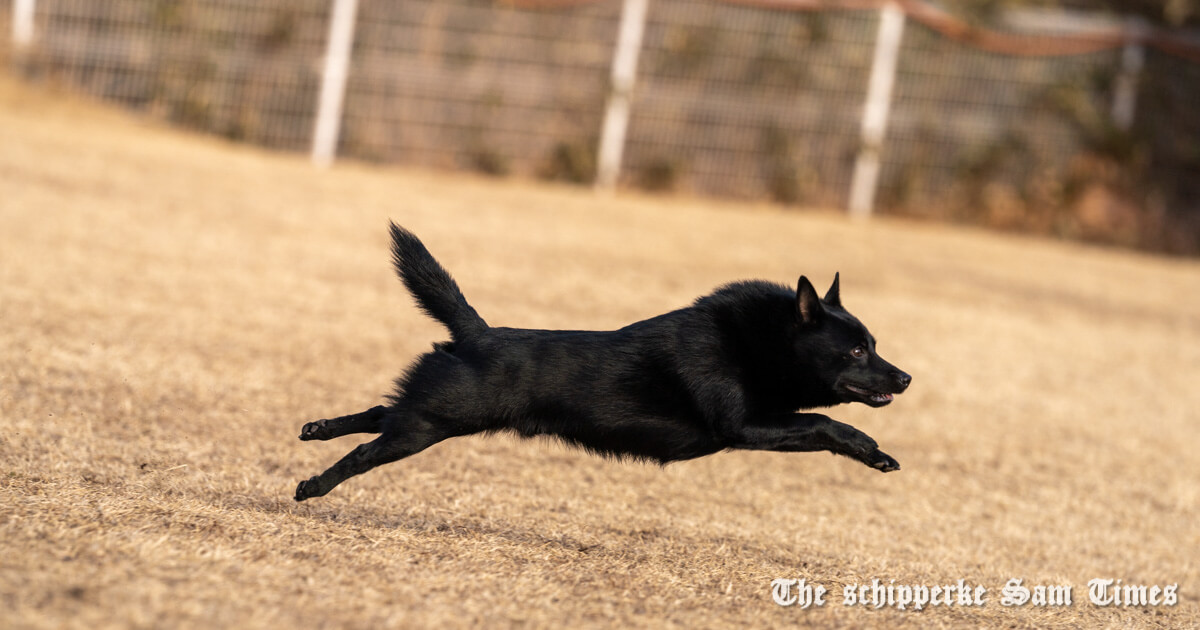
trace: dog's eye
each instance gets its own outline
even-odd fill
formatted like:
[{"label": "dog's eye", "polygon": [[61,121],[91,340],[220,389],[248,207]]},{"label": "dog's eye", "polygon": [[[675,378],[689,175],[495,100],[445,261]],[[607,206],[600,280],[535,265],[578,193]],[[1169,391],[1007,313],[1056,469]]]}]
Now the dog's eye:
[{"label": "dog's eye", "polygon": [[851,350],[850,355],[855,358],[861,358],[866,356],[867,352],[865,348],[861,346],[858,346]]}]

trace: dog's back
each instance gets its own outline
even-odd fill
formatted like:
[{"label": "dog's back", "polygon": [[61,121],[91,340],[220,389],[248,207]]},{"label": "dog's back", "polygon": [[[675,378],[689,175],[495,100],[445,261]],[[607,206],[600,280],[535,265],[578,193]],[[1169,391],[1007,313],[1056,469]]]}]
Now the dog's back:
[{"label": "dog's back", "polygon": [[472,418],[475,431],[510,430],[523,436],[549,435],[599,454],[647,459],[664,462],[701,456],[721,449],[705,416],[690,390],[685,357],[680,355],[678,339],[685,332],[708,334],[694,309],[683,309],[615,331],[572,331],[489,328],[464,340],[423,355],[397,385],[397,392],[391,396],[394,405],[420,404],[439,416]]}]

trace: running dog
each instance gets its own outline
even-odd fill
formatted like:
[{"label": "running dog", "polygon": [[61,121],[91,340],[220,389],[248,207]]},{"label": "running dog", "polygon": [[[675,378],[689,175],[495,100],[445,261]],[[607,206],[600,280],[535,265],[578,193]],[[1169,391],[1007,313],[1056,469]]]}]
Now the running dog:
[{"label": "running dog", "polygon": [[508,430],[526,437],[549,435],[597,454],[667,463],[700,457],[728,449],[801,452],[828,451],[851,458],[882,472],[899,470],[899,464],[862,431],[818,413],[799,411],[855,402],[881,408],[909,386],[912,377],[880,358],[870,331],[841,305],[838,275],[822,299],[806,277],[800,276],[796,289],[760,280],[731,283],[683,308],[612,331],[561,331],[490,327],[468,303],[454,280],[412,232],[391,224],[394,268],[423,311],[447,327],[452,337],[418,358],[399,380],[387,403],[360,413],[304,424],[300,440],[326,440],[360,432],[380,435],[356,448],[327,470],[298,484],[295,501],[322,496],[350,477],[409,456],[451,437]]}]

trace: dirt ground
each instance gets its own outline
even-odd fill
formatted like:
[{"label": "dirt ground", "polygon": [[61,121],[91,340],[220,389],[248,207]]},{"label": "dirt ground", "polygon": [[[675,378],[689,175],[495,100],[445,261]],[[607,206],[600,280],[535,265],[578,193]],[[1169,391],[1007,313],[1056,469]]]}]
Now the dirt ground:
[{"label": "dirt ground", "polygon": [[[101,107],[0,80],[0,619],[3,628],[730,627],[1200,627],[1200,377],[1200,263],[890,220],[855,223],[834,213],[673,198],[593,195],[589,190],[353,165],[317,172],[304,160],[177,133]],[[804,272],[822,289],[840,269],[843,300],[879,337],[881,354],[914,375],[913,387],[888,408],[841,407],[830,413],[872,434],[904,467],[886,476],[831,454],[726,453],[666,467],[604,460],[545,441],[498,437],[458,438],[350,481],[326,497],[297,505],[290,499],[297,481],[322,470],[361,440],[302,443],[295,438],[304,421],[362,410],[377,403],[409,360],[446,334],[418,312],[388,266],[386,219],[412,228],[455,275],[470,301],[492,325],[609,329],[682,306],[724,282],[757,277],[791,283]],[[984,604],[899,609],[844,605],[843,589],[879,580],[883,586],[983,585]],[[1088,581],[1178,588],[1175,606],[1100,606],[1088,601]],[[1070,606],[1002,606],[1002,588],[1015,577],[1025,585],[1070,585]],[[776,578],[802,579],[828,588],[825,606],[781,607],[771,597]]]}]

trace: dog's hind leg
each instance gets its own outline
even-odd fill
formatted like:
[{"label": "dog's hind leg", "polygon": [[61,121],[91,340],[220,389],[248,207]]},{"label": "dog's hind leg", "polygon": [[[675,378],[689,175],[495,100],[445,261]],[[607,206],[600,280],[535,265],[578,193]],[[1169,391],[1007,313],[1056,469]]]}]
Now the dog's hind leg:
[{"label": "dog's hind leg", "polygon": [[299,439],[304,441],[315,440],[327,440],[355,433],[381,433],[381,422],[389,409],[384,406],[376,406],[366,411],[336,418],[319,420],[307,423],[302,428]]},{"label": "dog's hind leg", "polygon": [[422,414],[415,412],[397,412],[393,409],[383,423],[384,431],[381,436],[370,442],[361,444],[324,472],[298,484],[295,494],[295,501],[302,501],[309,498],[323,496],[348,478],[364,473],[373,468],[414,454],[454,434],[438,426]]},{"label": "dog's hind leg", "polygon": [[741,435],[731,446],[738,449],[800,452],[827,451],[849,457],[882,472],[891,472],[900,468],[899,462],[880,450],[875,440],[853,426],[833,420],[821,414],[807,413],[795,413],[771,422],[745,424],[742,428]]}]

